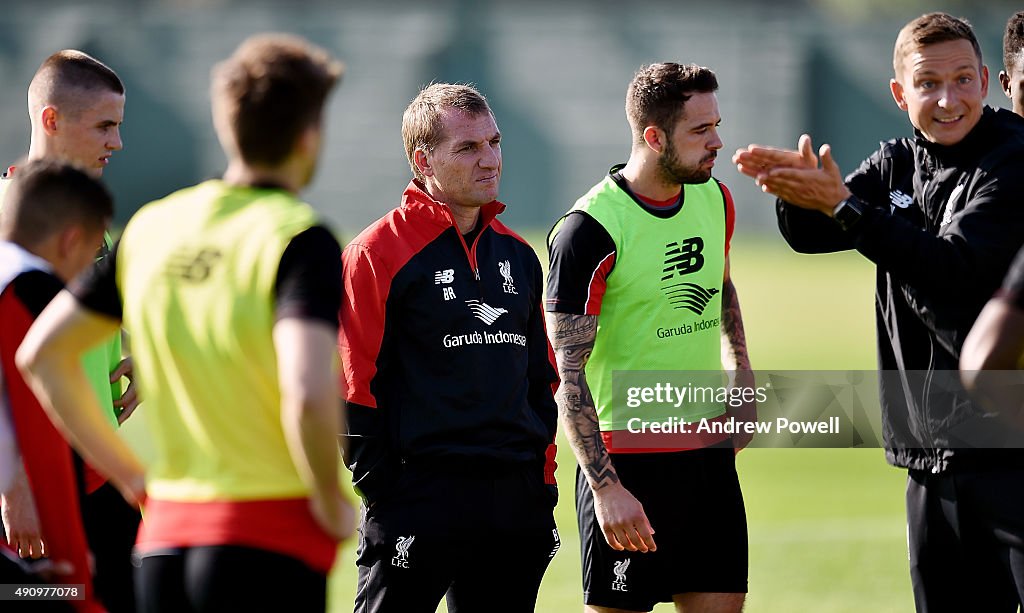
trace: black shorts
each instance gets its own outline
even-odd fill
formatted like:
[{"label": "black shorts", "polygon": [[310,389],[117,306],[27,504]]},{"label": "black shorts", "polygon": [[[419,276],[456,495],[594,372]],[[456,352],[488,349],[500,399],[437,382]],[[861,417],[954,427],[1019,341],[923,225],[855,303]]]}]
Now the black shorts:
[{"label": "black shorts", "polygon": [[1024,598],[1024,469],[1007,468],[1000,470],[953,470],[938,474],[915,470],[909,471],[907,489],[908,538],[911,575],[917,611],[930,613],[949,611],[976,611],[1015,613]]},{"label": "black shorts", "polygon": [[139,512],[126,502],[121,493],[108,482],[94,492],[81,498],[83,522],[89,546],[95,560],[95,572],[93,576],[93,584],[97,597],[110,613],[134,613],[136,609],[135,603],[132,555],[141,517]]},{"label": "black shorts", "polygon": [[657,602],[671,602],[673,595],[693,592],[710,593],[747,593],[748,548],[745,511],[735,467],[735,453],[730,446],[704,449],[670,453],[612,454],[612,462],[623,486],[640,501],[655,532],[657,551],[646,553],[613,550],[607,543],[595,516],[593,494],[585,477],[577,470],[577,511],[581,538],[584,602],[589,605],[649,612]]},{"label": "black shorts", "polygon": [[148,552],[141,557],[135,572],[135,586],[138,609],[146,613],[195,613],[229,611],[282,611],[290,613],[323,612],[326,606],[326,575],[295,558],[262,549],[231,545],[219,545],[168,549]]},{"label": "black shorts", "polygon": [[395,486],[364,511],[357,556],[358,582],[355,609],[358,613],[405,613],[432,612],[447,593],[448,609],[462,613],[528,613],[534,610],[541,579],[560,543],[553,519],[554,492],[543,483],[542,465],[488,465],[486,461],[462,460],[454,464],[437,463],[406,466]]}]

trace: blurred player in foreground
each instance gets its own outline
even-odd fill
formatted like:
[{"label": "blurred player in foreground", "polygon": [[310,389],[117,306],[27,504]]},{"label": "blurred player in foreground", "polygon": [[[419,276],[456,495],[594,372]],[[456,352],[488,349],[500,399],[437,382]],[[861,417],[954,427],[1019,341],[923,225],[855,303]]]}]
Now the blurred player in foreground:
[{"label": "blurred player in foreground", "polygon": [[19,170],[19,177],[7,192],[4,211],[0,221],[0,337],[0,411],[10,411],[21,459],[14,464],[24,469],[39,528],[46,557],[55,565],[70,565],[71,574],[61,578],[63,582],[84,584],[87,599],[75,603],[80,610],[102,610],[93,599],[92,581],[78,485],[72,451],[50,420],[15,366],[15,353],[35,318],[67,282],[93,263],[97,246],[114,213],[111,195],[97,180],[70,166],[46,160],[30,162]]},{"label": "blurred player in foreground", "polygon": [[[138,538],[137,600],[142,611],[324,610],[327,577],[339,542],[351,533],[354,512],[339,490],[337,432],[340,425],[337,379],[333,369],[341,292],[340,247],[311,208],[295,196],[313,177],[321,145],[323,104],[341,73],[341,65],[322,50],[293,35],[263,35],[250,38],[214,70],[211,88],[215,129],[229,160],[223,179],[207,181],[145,206],[128,224],[118,245],[103,266],[60,295],[42,315],[19,351],[19,360],[57,421],[91,463],[111,478],[129,501],[146,503],[146,520]],[[77,357],[123,320],[133,339],[133,350],[157,457],[149,472],[105,423],[96,402],[80,403],[86,384]]]}]

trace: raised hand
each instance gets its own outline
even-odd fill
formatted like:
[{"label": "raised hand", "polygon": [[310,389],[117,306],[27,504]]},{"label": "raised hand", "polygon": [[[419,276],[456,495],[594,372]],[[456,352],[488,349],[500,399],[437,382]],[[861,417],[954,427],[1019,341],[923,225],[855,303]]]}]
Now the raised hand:
[{"label": "raised hand", "polygon": [[753,144],[744,149],[737,150],[732,159],[737,168],[742,174],[755,179],[775,168],[817,168],[817,159],[813,153],[809,136],[805,134],[800,137],[797,150],[782,149]]},{"label": "raised hand", "polygon": [[833,158],[830,145],[822,145],[816,157],[809,135],[800,136],[797,150],[787,150],[751,145],[745,150],[738,150],[733,159],[740,172],[755,179],[755,183],[765,192],[776,196],[798,207],[820,211],[831,216],[834,209],[840,202],[851,195],[844,182],[841,172]]}]

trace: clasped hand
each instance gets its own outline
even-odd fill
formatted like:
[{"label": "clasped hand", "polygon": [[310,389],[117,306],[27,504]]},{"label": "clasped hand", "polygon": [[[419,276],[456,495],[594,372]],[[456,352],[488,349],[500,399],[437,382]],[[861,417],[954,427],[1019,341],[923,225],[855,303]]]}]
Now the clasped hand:
[{"label": "clasped hand", "polygon": [[814,153],[810,136],[805,134],[800,137],[797,150],[782,149],[751,144],[747,148],[737,150],[732,159],[741,173],[754,179],[756,184],[764,191],[801,208],[820,211],[830,216],[837,205],[851,195],[832,156],[830,145],[826,144],[819,149],[820,160]]}]

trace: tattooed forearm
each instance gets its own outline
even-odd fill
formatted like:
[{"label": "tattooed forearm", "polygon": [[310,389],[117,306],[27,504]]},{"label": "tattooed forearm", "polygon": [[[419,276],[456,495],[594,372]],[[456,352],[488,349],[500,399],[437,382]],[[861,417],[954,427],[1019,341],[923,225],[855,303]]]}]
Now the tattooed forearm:
[{"label": "tattooed forearm", "polygon": [[548,329],[555,355],[561,381],[556,398],[562,423],[568,440],[592,488],[596,490],[619,481],[602,439],[595,404],[585,377],[585,367],[594,346],[597,332],[597,316],[548,313]]},{"label": "tattooed forearm", "polygon": [[722,342],[722,357],[723,365],[728,371],[745,370],[751,369],[740,307],[735,286],[731,280],[727,278],[723,283],[722,294],[722,313],[721,320]]}]

